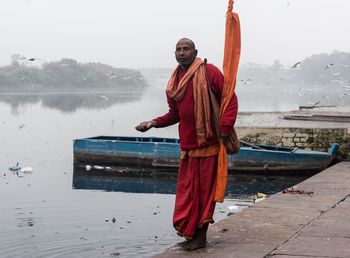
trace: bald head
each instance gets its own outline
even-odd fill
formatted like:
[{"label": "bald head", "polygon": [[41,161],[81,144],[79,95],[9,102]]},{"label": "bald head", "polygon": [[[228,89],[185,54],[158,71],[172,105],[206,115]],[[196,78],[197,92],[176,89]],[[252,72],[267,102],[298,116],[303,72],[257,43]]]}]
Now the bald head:
[{"label": "bald head", "polygon": [[182,38],[177,42],[176,46],[175,55],[176,59],[180,66],[181,71],[182,70],[188,70],[188,69],[191,65],[195,59],[197,55],[197,50],[195,49],[195,45],[193,41],[187,38]]},{"label": "bald head", "polygon": [[190,44],[193,48],[194,50],[195,48],[195,44],[191,39],[187,38],[182,38],[176,43],[179,44],[181,42],[186,42]]}]

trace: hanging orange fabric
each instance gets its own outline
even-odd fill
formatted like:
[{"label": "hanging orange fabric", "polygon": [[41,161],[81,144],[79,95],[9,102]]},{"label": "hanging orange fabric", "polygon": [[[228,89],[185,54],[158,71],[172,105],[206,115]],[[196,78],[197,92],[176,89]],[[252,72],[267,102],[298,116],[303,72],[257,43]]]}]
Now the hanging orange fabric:
[{"label": "hanging orange fabric", "polygon": [[[229,0],[227,13],[226,16],[226,28],[225,37],[224,58],[223,62],[224,84],[222,95],[220,111],[220,120],[222,115],[226,109],[229,102],[234,94],[236,83],[236,79],[240,55],[241,45],[240,25],[239,18],[237,13],[232,12],[234,0]],[[227,156],[226,149],[223,143],[221,141],[220,145],[218,157],[218,165],[216,187],[215,197],[215,201],[219,202],[223,202],[226,189],[227,179]]]}]

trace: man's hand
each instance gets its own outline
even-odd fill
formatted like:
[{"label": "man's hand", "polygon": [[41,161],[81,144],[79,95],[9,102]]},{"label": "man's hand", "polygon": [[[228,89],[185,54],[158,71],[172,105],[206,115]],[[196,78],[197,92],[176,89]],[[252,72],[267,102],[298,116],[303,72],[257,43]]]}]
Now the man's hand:
[{"label": "man's hand", "polygon": [[149,121],[145,121],[136,126],[135,128],[137,131],[144,132],[148,131],[149,129],[156,126],[156,122],[153,120]]},{"label": "man's hand", "polygon": [[224,144],[228,141],[229,137],[229,134],[227,133],[220,132],[220,137],[223,144],[224,142]]}]

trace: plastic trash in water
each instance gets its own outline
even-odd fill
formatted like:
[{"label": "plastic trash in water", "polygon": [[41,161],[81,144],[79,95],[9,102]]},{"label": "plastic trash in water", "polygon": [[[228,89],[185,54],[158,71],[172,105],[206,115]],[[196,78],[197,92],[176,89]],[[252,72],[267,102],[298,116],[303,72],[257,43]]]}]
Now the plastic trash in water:
[{"label": "plastic trash in water", "polygon": [[240,207],[236,205],[232,205],[227,207],[230,211],[237,211],[241,208]]},{"label": "plastic trash in water", "polygon": [[21,168],[19,171],[19,172],[28,174],[33,173],[33,168],[31,167],[23,167],[25,168]]}]

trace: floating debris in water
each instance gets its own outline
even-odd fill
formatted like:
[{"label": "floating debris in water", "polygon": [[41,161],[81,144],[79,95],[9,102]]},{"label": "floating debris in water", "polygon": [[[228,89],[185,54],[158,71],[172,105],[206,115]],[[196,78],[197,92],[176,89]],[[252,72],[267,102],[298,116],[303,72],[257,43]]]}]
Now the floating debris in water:
[{"label": "floating debris in water", "polygon": [[90,166],[92,165],[86,165],[85,168],[87,171],[90,171],[92,167]]},{"label": "floating debris in water", "polygon": [[111,250],[113,251],[109,254],[114,256],[118,256],[121,254],[117,251],[115,250]]},{"label": "floating debris in water", "polygon": [[20,170],[22,168],[19,166],[19,162],[17,162],[15,166],[12,166],[8,168],[10,171],[14,171],[15,172]]},{"label": "floating debris in water", "polygon": [[108,222],[110,220],[107,218],[105,218],[105,222]]},{"label": "floating debris in water", "polygon": [[113,217],[112,222],[115,223],[116,221],[115,217]]},{"label": "floating debris in water", "polygon": [[307,191],[299,189],[296,189],[293,187],[289,188],[285,189],[284,188],[283,193],[296,194],[304,194],[309,195],[315,193],[312,191]]},{"label": "floating debris in water", "polygon": [[94,165],[93,168],[99,170],[105,169],[104,168],[104,166]]},{"label": "floating debris in water", "polygon": [[33,168],[31,167],[23,167],[25,168],[21,168],[19,172],[24,173],[28,173],[26,174],[33,173]]},{"label": "floating debris in water", "polygon": [[227,208],[232,211],[237,211],[241,208],[239,206],[235,205],[230,205],[232,206],[228,206]]}]

